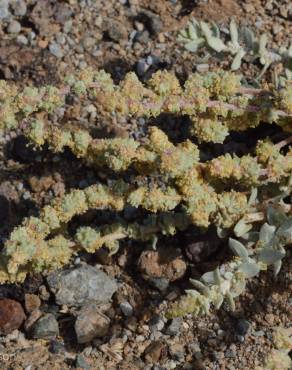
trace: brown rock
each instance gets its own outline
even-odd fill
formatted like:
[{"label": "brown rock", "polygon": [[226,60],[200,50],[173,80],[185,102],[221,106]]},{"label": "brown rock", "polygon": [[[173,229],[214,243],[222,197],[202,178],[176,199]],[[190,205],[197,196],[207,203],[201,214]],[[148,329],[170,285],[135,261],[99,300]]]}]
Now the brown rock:
[{"label": "brown rock", "polygon": [[37,295],[33,294],[25,294],[25,308],[28,313],[30,313],[39,308],[41,303],[41,301],[39,297]]},{"label": "brown rock", "polygon": [[24,328],[26,332],[29,332],[36,321],[42,316],[42,312],[39,310],[37,309],[33,311],[25,322],[24,324]]},{"label": "brown rock", "polygon": [[14,300],[5,298],[0,300],[0,334],[5,335],[9,334],[10,333],[14,330],[19,328],[22,324],[26,317],[22,307],[20,303]]},{"label": "brown rock", "polygon": [[88,304],[82,308],[79,314],[75,323],[75,330],[77,337],[78,343],[85,343],[89,342],[95,338],[105,336],[109,330],[110,320],[107,316],[100,312],[99,307],[95,304]]},{"label": "brown rock", "polygon": [[139,259],[138,264],[140,270],[146,277],[157,278],[166,278],[171,281],[174,281],[184,276],[187,267],[185,262],[179,250],[172,248],[162,248],[155,250],[143,251]]},{"label": "brown rock", "polygon": [[158,363],[159,359],[165,354],[166,350],[166,344],[161,341],[153,341],[145,350],[145,360],[150,363]]}]

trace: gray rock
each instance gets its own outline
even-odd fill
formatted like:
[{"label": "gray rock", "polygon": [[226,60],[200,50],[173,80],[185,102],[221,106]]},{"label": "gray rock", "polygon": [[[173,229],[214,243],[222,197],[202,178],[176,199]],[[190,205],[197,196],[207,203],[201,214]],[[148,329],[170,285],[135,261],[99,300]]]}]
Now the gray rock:
[{"label": "gray rock", "polygon": [[21,35],[17,36],[17,41],[19,44],[26,45],[28,44],[28,40],[24,35]]},{"label": "gray rock", "polygon": [[27,11],[27,7],[25,1],[21,0],[17,1],[15,1],[12,5],[13,11],[15,16],[23,16],[25,15]]},{"label": "gray rock", "polygon": [[139,31],[137,32],[135,36],[134,41],[140,42],[141,44],[145,44],[149,41],[149,37],[150,35],[148,31],[146,30],[145,30],[141,32]]},{"label": "gray rock", "polygon": [[96,44],[97,42],[95,38],[93,37],[87,36],[82,39],[82,43],[85,50],[89,50],[93,48]]},{"label": "gray rock", "polygon": [[245,336],[247,333],[250,327],[250,323],[247,320],[243,319],[238,319],[235,323],[234,327],[235,331],[236,334],[240,336]]},{"label": "gray rock", "polygon": [[69,306],[80,306],[89,302],[94,302],[98,304],[103,304],[109,302],[112,296],[118,288],[116,281],[108,276],[102,271],[92,266],[86,265],[75,267],[74,268],[52,273],[47,278],[50,289],[55,293],[57,303],[61,305],[65,304]]},{"label": "gray rock", "polygon": [[94,339],[98,337],[102,337],[106,335],[109,329],[110,319],[100,311],[98,305],[94,304],[88,304],[82,308],[76,320],[75,325],[75,330],[77,338],[78,343],[87,343]]},{"label": "gray rock", "polygon": [[149,68],[149,66],[145,60],[146,59],[141,59],[137,62],[136,67],[136,71],[139,76],[143,76],[147,71]]},{"label": "gray rock", "polygon": [[20,32],[21,30],[21,25],[18,21],[14,20],[12,20],[9,24],[7,30],[10,33],[14,33],[16,34]]},{"label": "gray rock", "polygon": [[150,328],[151,332],[160,331],[163,329],[165,324],[162,318],[158,315],[154,315],[150,320],[148,324]]},{"label": "gray rock", "polygon": [[132,316],[133,312],[133,308],[129,302],[125,301],[120,304],[120,308],[123,314],[128,317],[131,316]]},{"label": "gray rock", "polygon": [[62,58],[63,56],[63,52],[59,45],[55,42],[53,42],[49,45],[49,49],[52,55],[56,56],[58,58]]},{"label": "gray rock", "polygon": [[31,334],[32,338],[37,339],[48,339],[53,338],[59,335],[59,330],[58,323],[54,315],[49,313],[42,317],[38,320],[36,322],[33,326],[31,330]]},{"label": "gray rock", "polygon": [[10,13],[8,9],[9,8],[7,8],[3,6],[1,6],[1,0],[0,2],[0,20],[2,20],[9,19],[10,15]]},{"label": "gray rock", "polygon": [[143,10],[142,15],[144,15],[146,19],[146,26],[150,32],[151,33],[154,35],[159,34],[157,33],[161,32],[163,25],[161,20],[159,16],[156,14],[148,10]]},{"label": "gray rock", "polygon": [[78,354],[76,358],[75,367],[79,369],[82,368],[80,369],[86,370],[90,370],[90,366],[86,361],[83,355],[82,354]]},{"label": "gray rock", "polygon": [[165,292],[167,289],[169,285],[169,280],[167,278],[161,277],[149,277],[147,281],[155,288],[162,292]]},{"label": "gray rock", "polygon": [[180,332],[182,324],[182,318],[178,317],[171,320],[165,331],[165,334],[173,336],[178,335]]},{"label": "gray rock", "polygon": [[65,347],[64,343],[59,340],[52,339],[50,343],[49,350],[51,353],[56,354],[63,352],[65,352]]}]

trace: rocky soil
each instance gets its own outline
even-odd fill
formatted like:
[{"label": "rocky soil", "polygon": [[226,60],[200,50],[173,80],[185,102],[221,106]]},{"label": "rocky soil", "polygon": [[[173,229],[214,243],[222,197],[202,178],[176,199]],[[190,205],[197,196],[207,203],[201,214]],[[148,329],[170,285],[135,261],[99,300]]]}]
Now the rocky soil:
[{"label": "rocky soil", "polygon": [[[266,356],[274,346],[272,339],[273,328],[278,326],[291,327],[291,255],[286,259],[280,274],[275,280],[271,273],[262,274],[248,285],[246,292],[237,301],[236,311],[232,313],[225,307],[207,317],[190,317],[167,320],[164,315],[168,304],[178,298],[189,285],[188,280],[210,270],[226,257],[226,247],[217,241],[212,230],[203,238],[190,230],[173,238],[161,238],[156,251],[145,244],[126,241],[115,256],[111,256],[103,249],[92,255],[80,255],[61,271],[29,277],[22,285],[0,285],[0,368],[18,370],[64,369],[133,370],[139,369],[250,370],[263,363]],[[292,6],[290,0],[200,0],[70,0],[66,1],[44,0],[0,0],[0,78],[22,85],[60,84],[64,75],[87,67],[102,68],[111,73],[116,82],[120,81],[128,71],[135,71],[141,80],[147,80],[154,71],[165,68],[174,71],[182,81],[191,71],[211,70],[217,66],[228,68],[229,61],[216,61],[205,58],[204,51],[194,54],[184,50],[177,40],[177,32],[184,27],[190,18],[214,20],[225,30],[233,16],[239,24],[251,26],[257,34],[269,33],[270,47],[287,46],[291,40],[292,28]],[[74,187],[83,188],[105,177],[105,173],[86,168],[68,152],[56,156],[45,150],[33,150],[17,132],[0,137],[0,244],[6,239],[13,228],[26,216],[36,214],[39,208]],[[130,136],[142,141],[148,131],[144,118],[102,120],[90,102],[71,101],[67,112],[60,110],[51,115],[52,123],[67,119],[73,124],[87,126],[98,137]],[[184,138],[183,119],[179,117],[162,117],[153,123],[166,129],[171,138],[178,141]],[[98,218],[102,224],[113,217],[110,213],[100,212],[74,220],[72,226]],[[229,150],[230,145],[243,145],[241,137],[239,143],[233,142],[220,147],[206,148],[206,155],[211,156]],[[249,80],[260,72],[260,65],[244,63],[242,68]],[[130,220],[138,216],[131,209],[123,215]],[[268,72],[263,78],[271,78]]]}]

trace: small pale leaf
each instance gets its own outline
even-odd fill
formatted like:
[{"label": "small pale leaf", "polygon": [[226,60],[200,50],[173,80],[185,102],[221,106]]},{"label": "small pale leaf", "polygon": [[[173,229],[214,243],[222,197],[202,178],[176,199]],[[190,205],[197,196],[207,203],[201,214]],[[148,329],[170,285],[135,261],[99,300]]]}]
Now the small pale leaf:
[{"label": "small pale leaf", "polygon": [[226,48],[226,47],[222,40],[218,38],[212,36],[212,37],[207,38],[206,40],[209,47],[217,52],[221,52],[225,50]]},{"label": "small pale leaf", "polygon": [[232,238],[230,238],[229,241],[229,246],[235,255],[244,259],[248,259],[248,252],[244,245],[238,241]]},{"label": "small pale leaf", "polygon": [[238,221],[234,228],[234,234],[238,237],[240,237],[248,232],[252,229],[252,224],[247,224],[244,219],[242,219]]},{"label": "small pale leaf", "polygon": [[282,259],[285,255],[285,254],[277,250],[265,248],[261,250],[258,257],[260,262],[262,262],[268,265],[273,264],[278,261]]},{"label": "small pale leaf", "polygon": [[206,273],[202,275],[200,279],[204,282],[208,284],[215,284],[215,280],[214,273],[213,271],[209,272],[206,272]]},{"label": "small pale leaf", "polygon": [[256,263],[250,263],[246,262],[248,263],[243,263],[239,266],[238,271],[239,271],[243,272],[246,276],[247,278],[251,278],[257,275],[260,271],[260,269]]},{"label": "small pale leaf", "polygon": [[207,23],[202,21],[200,23],[200,27],[203,34],[206,38],[207,39],[211,37],[212,37],[212,32]]},{"label": "small pale leaf", "polygon": [[232,19],[230,23],[230,35],[232,43],[235,47],[238,45],[238,31],[236,23],[234,19]]},{"label": "small pale leaf", "polygon": [[275,276],[279,273],[282,266],[282,261],[280,260],[276,262],[273,264],[274,277]]},{"label": "small pale leaf", "polygon": [[274,236],[275,235],[276,227],[272,225],[267,224],[269,223],[264,223],[261,228],[260,231],[260,241],[266,245],[269,243],[270,243]]},{"label": "small pale leaf", "polygon": [[278,227],[282,225],[287,219],[287,217],[285,213],[274,207],[270,206],[267,210],[267,219],[269,224],[274,225]]},{"label": "small pale leaf", "polygon": [[285,245],[290,244],[292,243],[292,217],[291,217],[282,224],[277,231],[277,235]]}]

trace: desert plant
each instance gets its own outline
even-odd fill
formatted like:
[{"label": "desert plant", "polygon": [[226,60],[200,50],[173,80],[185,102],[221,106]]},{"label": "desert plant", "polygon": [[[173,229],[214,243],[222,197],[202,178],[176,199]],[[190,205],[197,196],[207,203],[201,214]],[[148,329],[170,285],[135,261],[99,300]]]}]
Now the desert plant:
[{"label": "desert plant", "polygon": [[[0,126],[3,133],[15,128],[24,134],[34,146],[46,145],[54,152],[61,152],[67,147],[79,158],[92,167],[109,169],[117,175],[118,179],[92,185],[84,189],[74,189],[40,210],[38,217],[26,217],[20,226],[14,229],[1,252],[0,283],[23,281],[29,273],[54,270],[68,263],[73,255],[82,250],[92,253],[102,246],[109,248],[113,254],[118,250],[120,240],[128,238],[155,243],[160,234],[173,235],[178,230],[185,230],[190,224],[200,227],[203,233],[210,225],[215,225],[219,236],[224,238],[234,235],[238,240],[231,238],[229,244],[236,256],[231,262],[203,276],[201,281],[191,281],[198,290],[190,290],[178,305],[173,305],[169,310],[169,315],[208,312],[210,306],[220,307],[225,298],[234,307],[234,299],[244,288],[246,280],[272,264],[278,274],[285,251],[285,246],[291,244],[291,206],[282,200],[291,194],[292,154],[290,133],[292,126],[292,85],[287,81],[285,88],[278,89],[273,85],[258,89],[242,86],[239,77],[232,73],[219,71],[204,75],[192,74],[182,87],[176,77],[171,72],[159,71],[153,75],[147,85],[143,85],[133,73],[129,73],[119,85],[115,85],[109,75],[102,71],[95,71],[88,69],[66,78],[64,86],[57,88],[50,86],[38,89],[31,87],[20,90],[4,81],[0,82]],[[69,125],[63,126],[50,123],[49,116],[55,109],[66,105],[67,94],[74,94],[82,100],[89,99],[103,115],[119,115],[155,117],[162,113],[171,113],[189,115],[193,121],[190,137],[195,137],[198,143],[187,140],[176,145],[172,143],[164,132],[156,127],[149,127],[148,139],[142,143],[130,138],[94,139],[87,130]],[[267,138],[259,141],[253,151],[240,157],[230,153],[205,161],[200,160],[201,142],[223,143],[230,131],[241,131],[258,126],[262,121],[276,124],[283,130],[283,139],[277,143]],[[128,223],[119,215],[113,223],[99,227],[80,227],[72,237],[66,227],[74,216],[83,214],[92,209],[110,210],[121,212],[128,206],[143,209],[149,213],[144,221]],[[123,175],[126,170],[150,181],[126,181]]]},{"label": "desert plant", "polygon": [[222,56],[231,55],[233,59],[230,67],[232,71],[240,69],[243,60],[250,62],[258,60],[263,67],[258,79],[264,74],[271,64],[276,63],[282,63],[284,66],[284,74],[277,78],[277,83],[283,84],[285,79],[292,79],[292,42],[288,48],[281,47],[277,50],[270,50],[267,48],[268,38],[266,34],[262,34],[258,39],[249,27],[238,27],[233,18],[230,22],[229,29],[229,39],[221,33],[218,25],[214,21],[210,24],[203,21],[198,21],[192,18],[189,22],[187,27],[179,32],[178,36],[178,40],[183,43],[185,48],[191,52],[196,52],[201,48],[205,47],[213,56],[224,55]]}]

